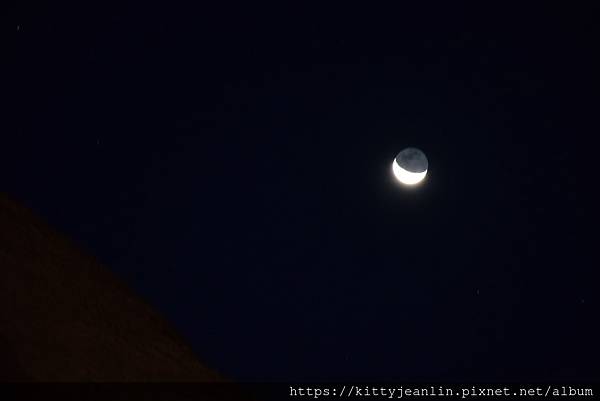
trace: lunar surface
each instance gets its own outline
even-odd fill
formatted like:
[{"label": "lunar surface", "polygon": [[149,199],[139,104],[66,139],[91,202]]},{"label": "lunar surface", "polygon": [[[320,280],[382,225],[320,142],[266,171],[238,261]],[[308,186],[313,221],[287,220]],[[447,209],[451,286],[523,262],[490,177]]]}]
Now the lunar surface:
[{"label": "lunar surface", "polygon": [[422,181],[426,176],[428,169],[428,162],[427,158],[423,152],[416,148],[406,148],[397,155],[392,165],[392,170],[395,177],[402,183],[406,185],[415,185]]}]

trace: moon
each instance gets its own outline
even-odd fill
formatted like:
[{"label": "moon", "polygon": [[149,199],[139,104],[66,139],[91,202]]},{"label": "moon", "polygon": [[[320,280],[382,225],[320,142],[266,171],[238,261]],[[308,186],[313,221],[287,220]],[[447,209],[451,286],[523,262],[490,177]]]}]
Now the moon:
[{"label": "moon", "polygon": [[410,147],[401,151],[394,160],[392,166],[392,171],[397,180],[406,185],[415,185],[424,180],[428,170],[428,162],[427,158],[423,152],[416,148]]}]

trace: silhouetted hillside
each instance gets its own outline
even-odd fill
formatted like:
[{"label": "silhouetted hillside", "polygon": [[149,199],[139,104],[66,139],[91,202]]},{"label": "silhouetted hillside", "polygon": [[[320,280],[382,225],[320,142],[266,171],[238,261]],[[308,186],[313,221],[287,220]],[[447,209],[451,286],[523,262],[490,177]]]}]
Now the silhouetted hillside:
[{"label": "silhouetted hillside", "polygon": [[78,250],[72,243],[51,229],[31,212],[0,194],[0,381],[219,381],[218,375],[201,364],[189,348],[157,313],[130,292],[127,287],[91,257]]}]

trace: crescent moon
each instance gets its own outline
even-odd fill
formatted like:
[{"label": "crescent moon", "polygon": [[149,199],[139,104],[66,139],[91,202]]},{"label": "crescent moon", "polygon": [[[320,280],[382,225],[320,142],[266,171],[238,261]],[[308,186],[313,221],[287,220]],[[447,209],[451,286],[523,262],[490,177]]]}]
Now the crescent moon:
[{"label": "crescent moon", "polygon": [[395,177],[402,183],[408,185],[413,185],[417,184],[423,180],[427,174],[427,170],[420,172],[411,172],[406,170],[399,165],[395,159],[392,165],[392,170]]}]

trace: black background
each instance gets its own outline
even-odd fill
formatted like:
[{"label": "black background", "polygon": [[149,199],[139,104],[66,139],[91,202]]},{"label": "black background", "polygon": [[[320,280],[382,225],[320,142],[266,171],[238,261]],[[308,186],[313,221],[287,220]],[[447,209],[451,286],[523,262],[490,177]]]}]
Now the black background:
[{"label": "black background", "polygon": [[[166,315],[188,339],[201,359],[230,377],[242,380],[402,379],[411,380],[596,380],[599,376],[596,225],[592,223],[597,125],[597,8],[569,3],[479,4],[438,2],[394,9],[281,6],[277,8],[230,4],[220,8],[124,2],[114,7],[105,3],[36,5],[23,2],[14,12],[15,65],[9,84],[11,125],[0,140],[1,186],[89,250]],[[413,189],[402,188],[390,175],[393,156],[409,145],[425,151],[431,165],[425,184]]]}]

